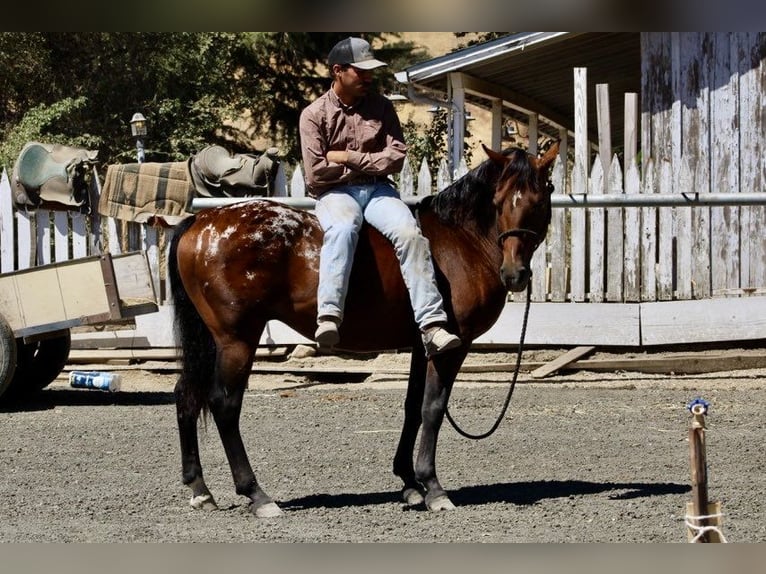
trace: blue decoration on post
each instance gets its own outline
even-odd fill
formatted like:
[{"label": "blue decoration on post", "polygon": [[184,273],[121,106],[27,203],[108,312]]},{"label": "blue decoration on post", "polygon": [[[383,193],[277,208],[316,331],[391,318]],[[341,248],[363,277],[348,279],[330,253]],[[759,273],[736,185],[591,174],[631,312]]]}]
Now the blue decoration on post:
[{"label": "blue decoration on post", "polygon": [[696,398],[687,405],[687,409],[694,414],[706,414],[709,408],[710,404],[700,397]]}]

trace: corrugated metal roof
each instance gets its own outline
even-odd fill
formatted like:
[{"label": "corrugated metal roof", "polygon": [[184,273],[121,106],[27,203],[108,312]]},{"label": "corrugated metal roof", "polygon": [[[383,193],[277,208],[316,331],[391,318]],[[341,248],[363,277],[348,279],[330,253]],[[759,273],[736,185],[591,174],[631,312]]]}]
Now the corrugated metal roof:
[{"label": "corrugated metal roof", "polygon": [[555,133],[550,125],[558,125],[574,130],[574,68],[581,67],[587,68],[588,88],[588,125],[590,133],[595,135],[596,123],[595,85],[601,83],[609,84],[610,112],[613,145],[622,146],[624,106],[624,92],[640,93],[641,83],[641,62],[640,33],[531,32],[510,35],[414,65],[395,75],[400,82],[412,84],[418,89],[447,96],[449,73],[461,72],[472,82],[467,92],[467,99],[478,106],[489,107],[491,98],[500,98],[516,108],[538,113],[541,121],[540,128]]}]

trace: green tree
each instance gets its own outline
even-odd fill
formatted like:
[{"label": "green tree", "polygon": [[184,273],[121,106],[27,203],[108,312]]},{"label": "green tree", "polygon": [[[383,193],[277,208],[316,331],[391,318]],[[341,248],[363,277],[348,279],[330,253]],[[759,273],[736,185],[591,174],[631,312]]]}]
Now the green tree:
[{"label": "green tree", "polygon": [[446,110],[440,108],[432,114],[431,120],[427,126],[420,125],[410,119],[403,123],[402,127],[408,147],[408,157],[414,172],[418,172],[424,158],[431,174],[436,174],[440,163],[446,156],[447,116]]},{"label": "green tree", "polygon": [[[140,32],[78,33],[67,32],[23,33],[9,32],[0,34],[0,85],[4,97],[0,104],[0,162],[9,169],[24,143],[29,140],[80,145],[98,150],[101,163],[129,163],[135,161],[135,146],[128,123],[135,111],[147,117],[149,132],[145,140],[147,162],[183,161],[206,145],[219,144],[235,152],[255,152],[252,142],[259,136],[271,139],[290,163],[299,160],[298,121],[300,110],[330,85],[324,61],[332,45],[347,35],[361,35],[369,41],[384,44],[376,53],[397,70],[424,55],[392,33],[170,33]],[[394,77],[381,77],[384,91],[395,89]]]}]

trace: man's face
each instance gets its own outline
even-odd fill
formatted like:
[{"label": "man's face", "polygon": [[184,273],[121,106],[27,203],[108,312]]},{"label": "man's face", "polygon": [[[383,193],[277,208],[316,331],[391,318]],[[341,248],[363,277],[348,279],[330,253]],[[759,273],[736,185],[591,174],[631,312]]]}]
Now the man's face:
[{"label": "man's face", "polygon": [[373,78],[373,70],[364,70],[350,66],[338,66],[336,72],[336,78],[344,94],[353,98],[360,98],[367,94],[372,84]]}]

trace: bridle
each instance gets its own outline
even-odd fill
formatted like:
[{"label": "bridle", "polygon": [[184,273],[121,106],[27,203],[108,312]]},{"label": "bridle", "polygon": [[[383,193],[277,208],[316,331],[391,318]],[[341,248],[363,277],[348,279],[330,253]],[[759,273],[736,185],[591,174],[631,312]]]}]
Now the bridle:
[{"label": "bridle", "polygon": [[502,248],[504,241],[509,237],[515,237],[522,238],[525,236],[532,236],[535,241],[535,248],[541,243],[542,239],[541,234],[530,229],[522,228],[514,228],[499,233],[497,238],[498,246]]},{"label": "bridle", "polygon": [[[502,249],[505,240],[510,237],[516,237],[522,239],[526,236],[529,236],[535,241],[533,251],[540,245],[544,238],[540,233],[527,228],[513,228],[502,232],[498,232],[497,242],[499,247]],[[549,191],[552,191],[552,185],[549,181],[546,187],[550,187]]]}]

